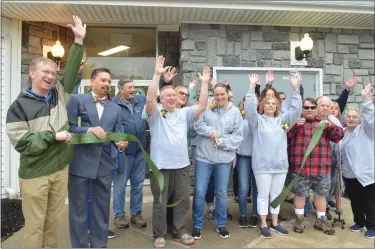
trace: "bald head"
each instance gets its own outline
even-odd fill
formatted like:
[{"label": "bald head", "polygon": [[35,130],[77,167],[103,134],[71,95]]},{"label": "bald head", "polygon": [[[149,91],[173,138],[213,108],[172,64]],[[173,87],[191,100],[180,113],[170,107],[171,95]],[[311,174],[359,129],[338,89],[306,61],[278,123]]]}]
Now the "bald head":
[{"label": "bald head", "polygon": [[331,104],[332,106],[332,101],[329,97],[325,96],[323,96],[319,98],[317,102],[317,111],[318,115],[324,118],[327,118],[330,112]]}]

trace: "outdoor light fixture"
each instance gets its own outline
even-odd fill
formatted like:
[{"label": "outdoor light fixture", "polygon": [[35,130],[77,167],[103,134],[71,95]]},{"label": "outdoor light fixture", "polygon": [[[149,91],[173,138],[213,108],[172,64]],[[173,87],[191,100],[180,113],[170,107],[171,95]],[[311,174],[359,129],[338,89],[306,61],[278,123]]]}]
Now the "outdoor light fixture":
[{"label": "outdoor light fixture", "polygon": [[98,53],[99,55],[106,56],[116,53],[129,49],[130,47],[122,45],[117,47]]},{"label": "outdoor light fixture", "polygon": [[62,58],[64,55],[64,48],[62,46],[60,41],[58,40],[57,40],[55,45],[52,48],[52,54],[58,66],[57,70],[60,71],[60,62]]},{"label": "outdoor light fixture", "polygon": [[299,61],[304,60],[302,59],[307,59],[307,57],[311,57],[311,51],[313,47],[313,40],[308,36],[310,35],[306,33],[304,36],[304,37],[300,42],[300,46],[295,47],[295,59]]}]

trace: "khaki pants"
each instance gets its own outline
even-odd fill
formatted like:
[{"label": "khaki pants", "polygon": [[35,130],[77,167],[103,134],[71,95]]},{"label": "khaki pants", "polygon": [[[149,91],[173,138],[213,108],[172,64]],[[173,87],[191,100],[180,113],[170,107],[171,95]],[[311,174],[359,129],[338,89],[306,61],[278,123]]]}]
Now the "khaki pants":
[{"label": "khaki pants", "polygon": [[32,179],[20,179],[20,185],[22,196],[22,209],[25,220],[24,235],[24,248],[54,248],[58,247],[58,240],[61,217],[67,193],[68,175],[68,167],[65,167],[64,169],[50,175]]}]

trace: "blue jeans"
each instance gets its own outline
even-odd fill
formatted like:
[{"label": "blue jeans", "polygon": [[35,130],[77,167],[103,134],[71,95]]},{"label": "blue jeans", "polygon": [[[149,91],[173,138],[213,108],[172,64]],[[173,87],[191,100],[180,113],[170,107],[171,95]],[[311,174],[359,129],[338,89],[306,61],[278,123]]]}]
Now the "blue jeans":
[{"label": "blue jeans", "polygon": [[214,202],[215,190],[214,175],[212,174],[210,178],[209,183],[207,188],[207,192],[205,198],[206,203],[209,204],[213,204]]},{"label": "blue jeans", "polygon": [[211,164],[196,160],[195,179],[195,188],[193,210],[193,227],[199,229],[203,229],[204,214],[204,210],[205,198],[209,182],[211,175],[214,175],[214,181],[216,202],[215,223],[217,228],[221,228],[225,226],[227,217],[227,189],[229,181],[230,174],[232,166],[232,162],[228,163],[218,164]]},{"label": "blue jeans", "polygon": [[251,162],[252,158],[251,156],[245,156],[237,155],[237,164],[236,164],[238,180],[239,187],[238,192],[238,199],[239,203],[240,215],[247,216],[247,200],[250,187],[250,182],[251,180],[251,185],[253,189],[253,203],[252,201],[253,207],[253,211],[252,215],[257,215],[257,188],[255,178],[253,173],[252,168]]},{"label": "blue jeans", "polygon": [[126,161],[125,166],[125,170],[123,173],[119,173],[114,176],[113,212],[115,218],[125,215],[125,203],[126,187],[128,179],[130,179],[131,188],[130,201],[130,211],[131,215],[136,215],[137,213],[141,213],[142,209],[143,189],[143,185],[145,177],[146,162],[141,152],[133,155],[126,155],[125,158]]}]

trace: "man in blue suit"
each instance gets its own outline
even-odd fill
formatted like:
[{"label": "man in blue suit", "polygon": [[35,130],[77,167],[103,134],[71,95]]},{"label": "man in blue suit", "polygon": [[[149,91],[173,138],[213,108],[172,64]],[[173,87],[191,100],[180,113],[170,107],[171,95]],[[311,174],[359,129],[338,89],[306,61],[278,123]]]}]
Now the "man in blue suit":
[{"label": "man in blue suit", "polygon": [[[127,182],[130,178],[131,189],[130,206],[131,217],[130,222],[141,228],[147,226],[145,219],[141,215],[142,210],[143,186],[145,175],[146,162],[139,145],[131,141],[123,153],[118,153],[118,168],[117,173],[114,177],[114,190],[113,201],[114,223],[118,228],[129,228],[129,223],[128,219],[125,215],[125,195]],[[121,108],[121,116],[124,133],[132,134],[138,138],[143,146],[146,147],[146,120],[142,119],[142,112],[145,105],[146,99],[145,95],[141,94],[136,94],[135,86],[133,81],[121,79],[118,84],[119,93],[111,100]]]},{"label": "man in blue suit", "polygon": [[[103,247],[107,247],[109,214],[112,176],[112,171],[116,168],[114,155],[113,150],[117,147],[121,152],[125,149],[127,142],[119,142],[115,144],[111,142],[104,142],[102,143],[75,145],[73,158],[69,168],[68,197],[69,195],[69,222],[71,243],[73,248],[82,248],[93,247],[98,248]],[[105,132],[122,132],[120,112],[120,107],[106,99],[110,88],[111,82],[110,70],[103,68],[93,69],[91,76],[91,92],[84,94],[76,94],[72,96],[67,107],[70,127],[70,132],[75,133],[92,133],[100,139],[105,139]],[[88,186],[91,180],[92,186],[91,221],[90,240],[87,225],[88,201]],[[78,125],[78,116],[80,119],[80,125]]]}]

